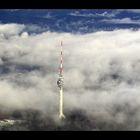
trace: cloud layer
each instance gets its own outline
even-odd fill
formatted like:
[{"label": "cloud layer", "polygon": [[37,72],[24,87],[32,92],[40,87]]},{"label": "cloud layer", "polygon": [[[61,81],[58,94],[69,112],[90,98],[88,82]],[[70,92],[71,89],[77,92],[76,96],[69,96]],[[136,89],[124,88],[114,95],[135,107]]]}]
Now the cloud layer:
[{"label": "cloud layer", "polygon": [[[0,101],[1,111],[12,112],[19,110],[38,110],[42,112],[46,118],[49,117],[58,125],[59,90],[57,87],[56,83],[58,76],[58,72],[60,49],[60,41],[63,40],[64,44],[64,102],[64,109],[68,119],[72,113],[76,114],[80,113],[85,118],[91,122],[89,123],[85,121],[83,126],[82,118],[80,121],[76,120],[79,129],[88,129],[92,130],[96,129],[103,130],[122,130],[127,129],[136,130],[140,130],[140,121],[139,117],[140,113],[140,77],[139,79],[140,71],[140,47],[139,49],[140,41],[139,37],[140,35],[140,30],[135,31],[131,30],[124,30],[104,31],[86,34],[75,34],[51,32],[45,32],[38,34],[30,34],[23,29],[28,27],[24,25],[14,24],[10,24],[6,25],[0,25],[1,34],[0,39]],[[65,122],[70,124],[69,120]],[[50,120],[45,120],[46,122]]]}]

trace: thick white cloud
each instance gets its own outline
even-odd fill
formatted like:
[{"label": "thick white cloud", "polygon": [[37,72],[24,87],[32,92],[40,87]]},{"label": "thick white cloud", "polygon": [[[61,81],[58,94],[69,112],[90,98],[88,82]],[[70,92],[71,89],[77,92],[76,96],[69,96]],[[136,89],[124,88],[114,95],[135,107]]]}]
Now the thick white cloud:
[{"label": "thick white cloud", "polygon": [[26,27],[24,25],[20,24],[16,24],[12,23],[14,24],[0,24],[0,36],[1,34],[6,35],[13,35],[18,34]]},{"label": "thick white cloud", "polygon": [[[126,129],[140,129],[140,121],[139,117],[140,113],[140,77],[139,79],[140,71],[140,54],[139,56],[140,48],[140,31],[124,30],[104,31],[82,35],[78,34],[77,35],[66,33],[45,32],[40,34],[32,34],[30,35],[26,32],[19,34],[22,29],[22,25],[16,25],[17,28],[12,28],[13,32],[18,34],[16,36],[11,36],[7,39],[1,37],[0,48],[0,104],[8,110],[25,109],[38,109],[45,113],[45,114],[57,118],[59,99],[59,89],[57,88],[56,81],[58,77],[58,70],[60,50],[60,41],[63,40],[64,44],[64,92],[65,112],[68,112],[77,109],[85,110],[87,115],[90,119],[94,119],[98,123],[102,122],[107,124],[112,130],[112,126],[123,126],[119,129],[125,128]],[[4,31],[5,33],[8,29],[6,27]]]}]

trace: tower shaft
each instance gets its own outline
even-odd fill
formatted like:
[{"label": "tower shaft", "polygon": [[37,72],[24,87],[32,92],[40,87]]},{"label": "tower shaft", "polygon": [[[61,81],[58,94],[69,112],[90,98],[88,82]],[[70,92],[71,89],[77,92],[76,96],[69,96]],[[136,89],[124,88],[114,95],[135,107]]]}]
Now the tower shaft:
[{"label": "tower shaft", "polygon": [[63,88],[61,88],[60,91],[60,101],[59,114],[59,118],[61,119],[65,118],[64,114],[63,113]]},{"label": "tower shaft", "polygon": [[63,111],[63,106],[64,108],[63,101],[63,54],[62,45],[63,45],[61,40],[61,46],[60,61],[59,73],[59,77],[57,83],[57,84],[59,88],[60,97],[59,98],[59,118],[61,119],[65,118]]}]

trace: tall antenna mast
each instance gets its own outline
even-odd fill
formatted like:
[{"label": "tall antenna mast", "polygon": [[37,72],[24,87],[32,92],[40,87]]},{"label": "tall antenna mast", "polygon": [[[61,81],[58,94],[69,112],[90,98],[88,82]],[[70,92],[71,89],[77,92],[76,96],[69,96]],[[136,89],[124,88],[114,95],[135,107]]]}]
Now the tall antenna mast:
[{"label": "tall antenna mast", "polygon": [[61,45],[60,60],[59,73],[59,77],[57,81],[57,84],[59,88],[60,95],[59,99],[60,98],[59,102],[60,100],[59,107],[59,118],[61,119],[65,118],[65,115],[63,113],[63,50],[62,45],[63,47],[63,43],[61,40]]}]

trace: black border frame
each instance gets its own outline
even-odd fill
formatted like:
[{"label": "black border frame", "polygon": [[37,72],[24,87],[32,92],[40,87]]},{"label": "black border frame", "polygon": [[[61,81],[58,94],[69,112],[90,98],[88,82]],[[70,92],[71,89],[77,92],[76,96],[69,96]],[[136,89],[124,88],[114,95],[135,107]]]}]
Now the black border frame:
[{"label": "black border frame", "polygon": [[0,9],[140,9],[140,7],[139,0],[104,0],[1,0],[0,5]]}]

